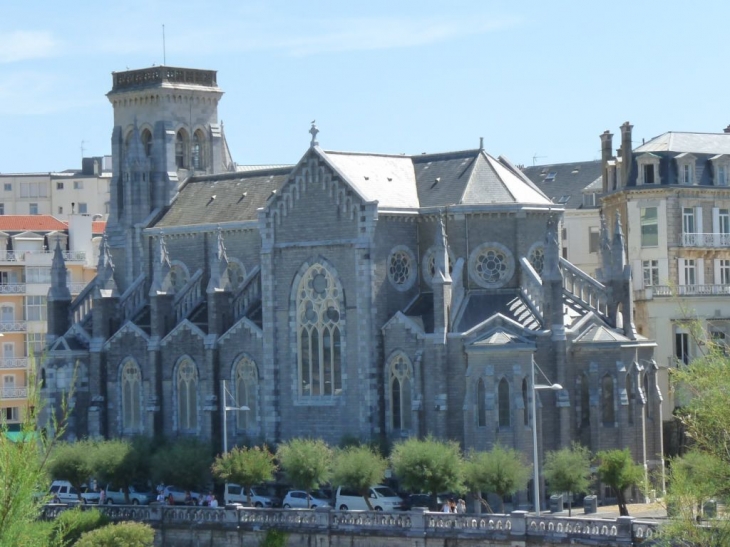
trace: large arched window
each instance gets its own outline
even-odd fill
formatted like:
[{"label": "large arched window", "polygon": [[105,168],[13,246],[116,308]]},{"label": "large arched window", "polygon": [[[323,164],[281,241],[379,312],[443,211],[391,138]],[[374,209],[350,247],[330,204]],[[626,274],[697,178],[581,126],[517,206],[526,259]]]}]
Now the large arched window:
[{"label": "large arched window", "polygon": [[614,395],[614,382],[613,378],[610,374],[606,374],[601,381],[602,409],[602,421],[604,426],[613,426],[615,422]]},{"label": "large arched window", "polygon": [[343,308],[341,291],[332,275],[323,264],[315,264],[307,270],[300,280],[296,296],[299,396],[324,396],[340,395],[342,390],[342,374],[341,370],[342,352],[341,312]]},{"label": "large arched window", "polygon": [[590,426],[590,391],[588,375],[584,373],[580,378],[580,391],[579,395],[580,399],[580,423],[582,427]]},{"label": "large arched window", "polygon": [[198,170],[205,169],[206,165],[205,158],[205,138],[203,133],[201,130],[197,130],[193,135],[191,151],[191,156],[192,168]]},{"label": "large arched window", "polygon": [[511,427],[510,402],[510,388],[509,384],[505,378],[503,378],[499,381],[498,388],[498,421],[499,427]]},{"label": "large arched window", "polygon": [[133,360],[128,360],[122,365],[121,374],[121,396],[122,418],[122,430],[126,433],[136,433],[141,431],[142,427],[142,423],[141,410],[142,406],[141,399],[142,395],[141,374],[139,366]]},{"label": "large arched window", "polygon": [[258,413],[258,374],[256,364],[249,358],[244,356],[236,363],[234,374],[234,379],[236,403],[238,407],[246,406],[250,410],[239,410],[236,414],[238,430],[249,430],[256,425]]},{"label": "large arched window", "polygon": [[188,137],[186,131],[182,129],[177,132],[176,136],[175,147],[175,159],[177,168],[187,168],[188,163],[187,158]]},{"label": "large arched window", "polygon": [[146,157],[150,157],[152,150],[152,135],[149,129],[144,129],[141,134],[141,139],[144,151]]},{"label": "large arched window", "polygon": [[390,401],[391,429],[396,430],[407,431],[411,429],[411,404],[412,396],[411,389],[413,374],[411,362],[406,355],[399,353],[392,358],[390,362]]},{"label": "large arched window", "polygon": [[646,400],[645,406],[646,408],[646,417],[649,418],[651,417],[651,394],[649,373],[644,373],[643,378],[643,387]]},{"label": "large arched window", "polygon": [[528,381],[525,377],[522,382],[522,388],[523,410],[523,422],[525,426],[529,426],[529,418],[528,389]]},{"label": "large arched window", "polygon": [[198,425],[198,377],[197,368],[194,362],[187,357],[179,363],[177,373],[176,379],[178,411],[178,430],[184,432],[196,432]]},{"label": "large arched window", "polygon": [[480,427],[485,427],[487,423],[486,412],[486,388],[484,380],[480,378],[477,384],[477,425]]},{"label": "large arched window", "polygon": [[634,396],[633,383],[631,373],[627,373],[625,379],[625,385],[627,400],[628,425],[634,425]]}]

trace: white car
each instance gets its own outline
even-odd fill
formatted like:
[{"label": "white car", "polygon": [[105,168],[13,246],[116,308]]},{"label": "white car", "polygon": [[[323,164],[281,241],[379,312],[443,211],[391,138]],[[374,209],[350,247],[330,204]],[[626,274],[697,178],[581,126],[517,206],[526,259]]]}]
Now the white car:
[{"label": "white car", "polygon": [[[171,494],[175,505],[200,505],[204,497],[203,495],[197,492],[184,489],[176,486],[169,485],[164,488],[163,493],[165,501],[169,499]],[[190,493],[191,501],[186,503],[186,496],[188,492]]]},{"label": "white car", "polygon": [[[253,507],[262,508],[270,508],[280,506],[280,499],[276,497],[272,489],[265,485],[260,485],[250,488],[250,502]],[[247,505],[247,500],[245,490],[242,486],[232,483],[226,483],[224,491],[224,500],[226,504],[238,504]]]},{"label": "white car", "polygon": [[297,490],[292,490],[287,493],[283,501],[283,508],[304,508],[329,507],[330,505],[328,500],[324,498],[322,494],[318,492],[314,492],[314,494],[309,496],[309,504],[307,498],[307,494],[305,491]]},{"label": "white car", "polygon": [[88,488],[84,485],[81,489],[80,493],[69,481],[61,480],[54,480],[51,485],[50,492],[52,498],[52,502],[71,504],[94,504],[99,502],[100,494]]},{"label": "white car", "polygon": [[[374,510],[379,511],[393,511],[400,510],[403,505],[403,501],[390,487],[383,485],[376,485],[369,488],[369,496],[370,502]],[[338,487],[336,495],[336,502],[335,507],[340,510],[368,510],[367,505],[362,495],[355,491],[344,487]]]}]

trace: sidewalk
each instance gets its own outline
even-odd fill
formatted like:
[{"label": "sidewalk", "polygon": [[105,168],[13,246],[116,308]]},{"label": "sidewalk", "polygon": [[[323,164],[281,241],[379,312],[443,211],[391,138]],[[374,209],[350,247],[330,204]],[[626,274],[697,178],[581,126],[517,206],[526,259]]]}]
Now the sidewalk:
[{"label": "sidewalk", "polygon": [[[652,503],[635,503],[627,505],[629,516],[641,519],[666,519],[667,515],[665,506],[658,502]],[[599,506],[597,513],[585,515],[581,504],[573,507],[572,516],[580,518],[615,518],[619,516],[619,510],[617,505],[605,506]],[[552,513],[543,511],[542,515],[547,515],[558,516],[563,518],[568,516],[568,511],[567,509],[559,513]]]}]

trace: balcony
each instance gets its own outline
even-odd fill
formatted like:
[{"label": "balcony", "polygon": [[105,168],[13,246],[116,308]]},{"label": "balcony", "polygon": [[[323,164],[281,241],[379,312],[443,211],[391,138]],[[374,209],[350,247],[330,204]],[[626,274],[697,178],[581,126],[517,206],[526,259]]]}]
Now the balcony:
[{"label": "balcony", "polygon": [[0,332],[25,332],[27,328],[26,320],[15,320],[13,321],[0,321]]},{"label": "balcony", "polygon": [[634,301],[650,300],[656,297],[665,297],[680,296],[684,297],[691,296],[696,296],[700,297],[707,296],[730,295],[730,285],[685,285],[671,286],[659,285],[634,291]]},{"label": "balcony", "polygon": [[0,399],[26,399],[28,394],[28,387],[14,387],[12,388],[4,388],[0,389]]},{"label": "balcony", "polygon": [[0,294],[24,294],[26,291],[26,285],[22,283],[10,283],[8,284],[0,284]]},{"label": "balcony", "polygon": [[20,358],[4,358],[0,359],[0,368],[5,370],[10,369],[26,369],[28,365],[28,357],[22,357]]},{"label": "balcony", "polygon": [[684,233],[682,236],[682,246],[685,247],[721,248],[730,248],[730,234],[722,233]]},{"label": "balcony", "polygon": [[[0,251],[0,264],[22,264],[31,257],[38,258],[33,262],[45,262],[41,259],[46,256],[48,264],[51,263],[54,251],[43,250],[31,251],[6,251]],[[83,262],[87,259],[85,251],[63,251],[63,257],[66,262]]]}]

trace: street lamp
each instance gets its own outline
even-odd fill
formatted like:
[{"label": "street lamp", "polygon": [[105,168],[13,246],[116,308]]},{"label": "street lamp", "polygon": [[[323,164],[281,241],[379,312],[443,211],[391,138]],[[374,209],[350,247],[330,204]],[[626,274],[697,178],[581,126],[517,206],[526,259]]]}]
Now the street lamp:
[{"label": "street lamp", "polygon": [[222,387],[221,391],[222,395],[223,423],[223,454],[228,453],[227,432],[227,413],[230,411],[248,411],[251,409],[247,406],[227,406],[226,402],[228,393],[226,387],[226,380],[221,380]]},{"label": "street lamp", "polygon": [[537,431],[537,423],[536,404],[537,390],[551,390],[558,391],[563,389],[561,385],[556,383],[548,385],[539,385],[535,384],[535,370],[536,364],[533,357],[531,365],[531,379],[532,399],[531,408],[532,406],[533,432],[533,469],[534,473],[533,482],[533,491],[536,515],[540,517],[540,494],[539,481],[538,458]]}]

